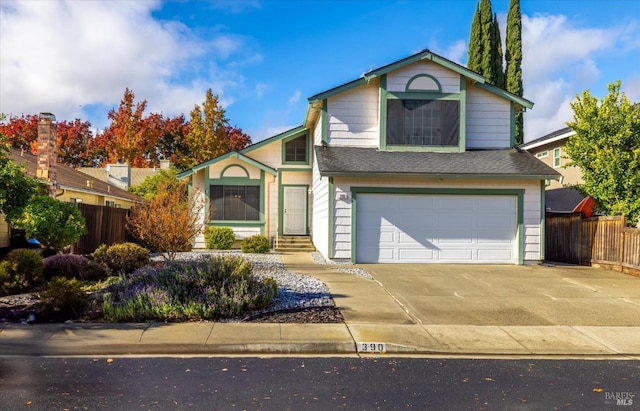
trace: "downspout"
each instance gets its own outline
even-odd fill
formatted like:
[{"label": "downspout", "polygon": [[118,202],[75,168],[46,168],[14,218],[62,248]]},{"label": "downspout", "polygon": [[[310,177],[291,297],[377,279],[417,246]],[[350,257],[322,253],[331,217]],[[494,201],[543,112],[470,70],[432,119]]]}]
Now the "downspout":
[{"label": "downspout", "polygon": [[[270,235],[270,218],[271,202],[269,201],[270,197],[271,187],[273,183],[276,183],[278,177],[274,175],[273,181],[267,183],[266,203],[267,221],[268,221],[267,226],[267,235]],[[276,218],[276,230],[274,238],[274,248],[278,248],[278,218]]]}]

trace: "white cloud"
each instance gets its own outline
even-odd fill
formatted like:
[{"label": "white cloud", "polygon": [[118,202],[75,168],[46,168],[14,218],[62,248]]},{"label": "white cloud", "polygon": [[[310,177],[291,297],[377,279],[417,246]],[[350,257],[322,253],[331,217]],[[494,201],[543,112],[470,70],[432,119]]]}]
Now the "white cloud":
[{"label": "white cloud", "polygon": [[588,89],[598,83],[602,76],[602,60],[597,60],[603,54],[613,52],[624,44],[629,45],[630,32],[629,27],[622,24],[618,27],[600,28],[586,28],[576,27],[564,15],[547,15],[537,14],[532,17],[522,15],[523,31],[523,70],[524,96],[535,103],[534,108],[525,115],[525,142],[537,138],[566,126],[566,122],[572,119],[573,113],[569,105],[581,91]]},{"label": "white cloud", "polygon": [[[148,112],[162,112],[166,115],[188,114],[194,104],[199,104],[204,100],[206,88],[221,96],[222,105],[230,105],[234,100],[223,94],[226,89],[242,86],[244,80],[236,71],[220,69],[215,60],[228,58],[243,48],[243,37],[219,34],[206,42],[198,38],[181,22],[155,20],[151,13],[161,5],[156,1],[22,1],[18,2],[2,2],[0,6],[0,49],[2,56],[0,68],[0,111],[16,115],[51,111],[60,119],[71,119],[82,116],[81,107],[100,105],[110,107],[118,105],[126,87],[134,91],[137,100],[148,100]],[[204,67],[195,59],[210,55],[214,56],[203,59],[209,65]],[[106,124],[92,124],[97,128]]]},{"label": "white cloud", "polygon": [[458,40],[452,44],[447,48],[443,54],[445,57],[459,64],[463,64],[467,59],[467,54],[468,50],[467,43],[463,40]]},{"label": "white cloud", "polygon": [[288,100],[289,104],[292,105],[296,105],[300,100],[301,96],[301,92],[300,90],[296,90],[293,95],[290,96]]}]

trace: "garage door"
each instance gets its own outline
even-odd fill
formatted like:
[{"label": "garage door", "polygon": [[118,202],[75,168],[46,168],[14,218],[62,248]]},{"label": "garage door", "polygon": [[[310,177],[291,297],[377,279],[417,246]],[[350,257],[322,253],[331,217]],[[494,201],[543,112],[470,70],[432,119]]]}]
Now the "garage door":
[{"label": "garage door", "polygon": [[356,209],[356,261],[362,263],[424,262],[429,263],[514,263],[517,257],[516,224],[516,196],[454,195],[362,194],[357,194]]}]

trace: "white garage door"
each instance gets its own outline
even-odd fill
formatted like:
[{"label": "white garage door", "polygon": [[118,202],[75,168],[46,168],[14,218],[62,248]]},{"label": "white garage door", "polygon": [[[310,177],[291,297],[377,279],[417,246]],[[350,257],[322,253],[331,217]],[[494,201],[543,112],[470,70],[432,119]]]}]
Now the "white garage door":
[{"label": "white garage door", "polygon": [[517,257],[516,224],[516,196],[451,195],[367,194],[357,194],[356,211],[356,261],[362,263],[424,262],[439,263],[514,263]]}]

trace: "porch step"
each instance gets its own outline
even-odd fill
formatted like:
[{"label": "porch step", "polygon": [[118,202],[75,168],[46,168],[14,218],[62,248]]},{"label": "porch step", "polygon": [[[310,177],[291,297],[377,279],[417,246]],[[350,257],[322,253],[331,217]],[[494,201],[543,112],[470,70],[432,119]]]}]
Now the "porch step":
[{"label": "porch step", "polygon": [[278,236],[277,241],[275,246],[274,244],[274,250],[280,252],[311,252],[316,250],[309,236]]}]

